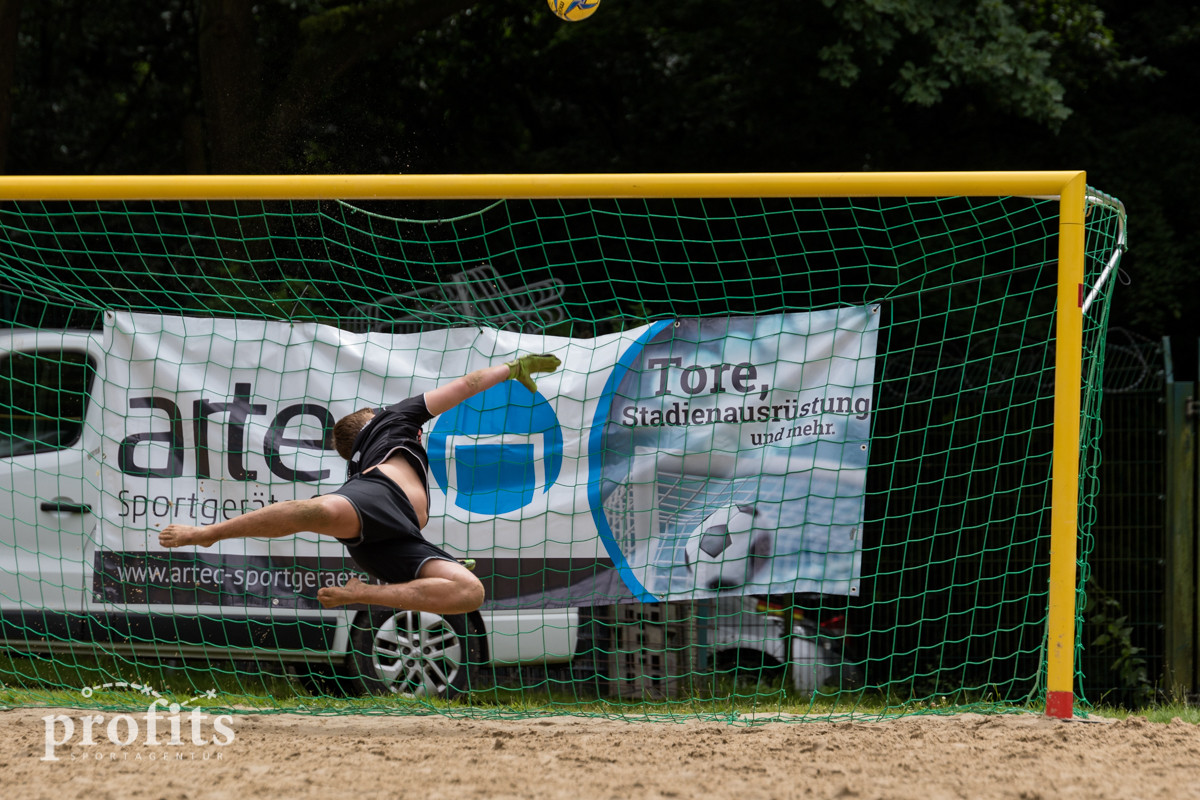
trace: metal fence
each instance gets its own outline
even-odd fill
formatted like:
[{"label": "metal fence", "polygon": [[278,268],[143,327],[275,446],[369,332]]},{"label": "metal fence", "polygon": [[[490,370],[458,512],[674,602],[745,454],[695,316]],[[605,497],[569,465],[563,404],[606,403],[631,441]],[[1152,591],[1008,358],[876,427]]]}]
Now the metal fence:
[{"label": "metal fence", "polygon": [[1166,522],[1167,426],[1165,392],[1167,385],[1164,344],[1116,327],[1109,332],[1105,362],[1099,485],[1089,558],[1090,578],[1085,586],[1087,597],[1082,634],[1083,651],[1080,666],[1083,677],[1083,694],[1090,702],[1134,705],[1145,701],[1165,686],[1166,656]]}]

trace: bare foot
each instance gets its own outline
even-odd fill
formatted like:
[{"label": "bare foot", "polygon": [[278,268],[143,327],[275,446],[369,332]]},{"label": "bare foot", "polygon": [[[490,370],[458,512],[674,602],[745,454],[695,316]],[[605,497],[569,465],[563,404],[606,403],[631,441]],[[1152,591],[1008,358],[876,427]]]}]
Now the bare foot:
[{"label": "bare foot", "polygon": [[218,540],[207,528],[172,524],[162,530],[159,535],[159,544],[164,547],[171,548],[189,546],[195,546],[208,547]]},{"label": "bare foot", "polygon": [[342,586],[323,587],[319,590],[317,596],[322,606],[326,608],[331,608],[349,604],[363,602],[363,597],[368,586],[354,576]]}]

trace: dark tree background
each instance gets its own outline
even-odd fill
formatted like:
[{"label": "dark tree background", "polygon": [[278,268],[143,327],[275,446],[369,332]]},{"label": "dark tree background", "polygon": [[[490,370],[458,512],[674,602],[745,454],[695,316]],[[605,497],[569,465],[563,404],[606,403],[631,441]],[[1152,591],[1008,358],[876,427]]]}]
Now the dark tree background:
[{"label": "dark tree background", "polygon": [[552,16],[543,0],[366,0],[362,2],[203,0],[0,0],[0,172],[16,174],[331,172],[838,171],[878,170],[1087,169],[1091,184],[1124,200],[1129,211],[1131,250],[1123,263],[1126,286],[1117,292],[1113,321],[1152,337],[1196,333],[1200,279],[1192,264],[1200,206],[1200,112],[1191,97],[1200,79],[1200,7],[1164,0],[1083,2],[1075,0],[897,0],[883,4],[848,0],[745,4],[736,0],[676,0],[670,4],[608,0],[589,21],[569,25]]}]

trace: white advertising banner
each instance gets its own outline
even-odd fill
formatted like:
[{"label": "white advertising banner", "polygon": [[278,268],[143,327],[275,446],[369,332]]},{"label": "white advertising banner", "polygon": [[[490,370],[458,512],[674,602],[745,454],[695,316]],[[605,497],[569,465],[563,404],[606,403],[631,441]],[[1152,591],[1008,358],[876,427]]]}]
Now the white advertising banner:
[{"label": "white advertising banner", "polygon": [[[356,409],[387,405],[525,352],[554,353],[564,364],[556,373],[538,375],[538,393],[507,381],[431,421],[424,432],[431,465],[431,515],[425,538],[460,556],[522,565],[521,574],[536,573],[537,562],[565,564],[595,584],[599,572],[634,600],[691,599],[722,593],[857,593],[878,323],[878,307],[865,306],[769,316],[665,320],[587,341],[468,327],[410,334],[354,333],[319,324],[108,313],[105,346],[85,435],[87,448],[100,462],[99,572],[116,582],[131,553],[162,560],[156,533],[171,522],[206,526],[276,502],[326,493],[343,483],[346,466],[329,443],[333,422]],[[227,540],[202,553],[213,597],[232,591],[222,563],[262,564],[342,557],[341,544],[313,533],[278,539]],[[585,604],[585,582],[534,592],[546,604]]]}]

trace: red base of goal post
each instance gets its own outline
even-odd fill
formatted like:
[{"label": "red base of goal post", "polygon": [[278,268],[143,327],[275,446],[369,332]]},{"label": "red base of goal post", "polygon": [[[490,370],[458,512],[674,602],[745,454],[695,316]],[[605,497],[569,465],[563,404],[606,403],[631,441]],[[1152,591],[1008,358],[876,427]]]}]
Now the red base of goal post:
[{"label": "red base of goal post", "polygon": [[1045,712],[1046,717],[1062,719],[1071,719],[1073,715],[1073,692],[1067,691],[1051,691],[1047,693]]}]

